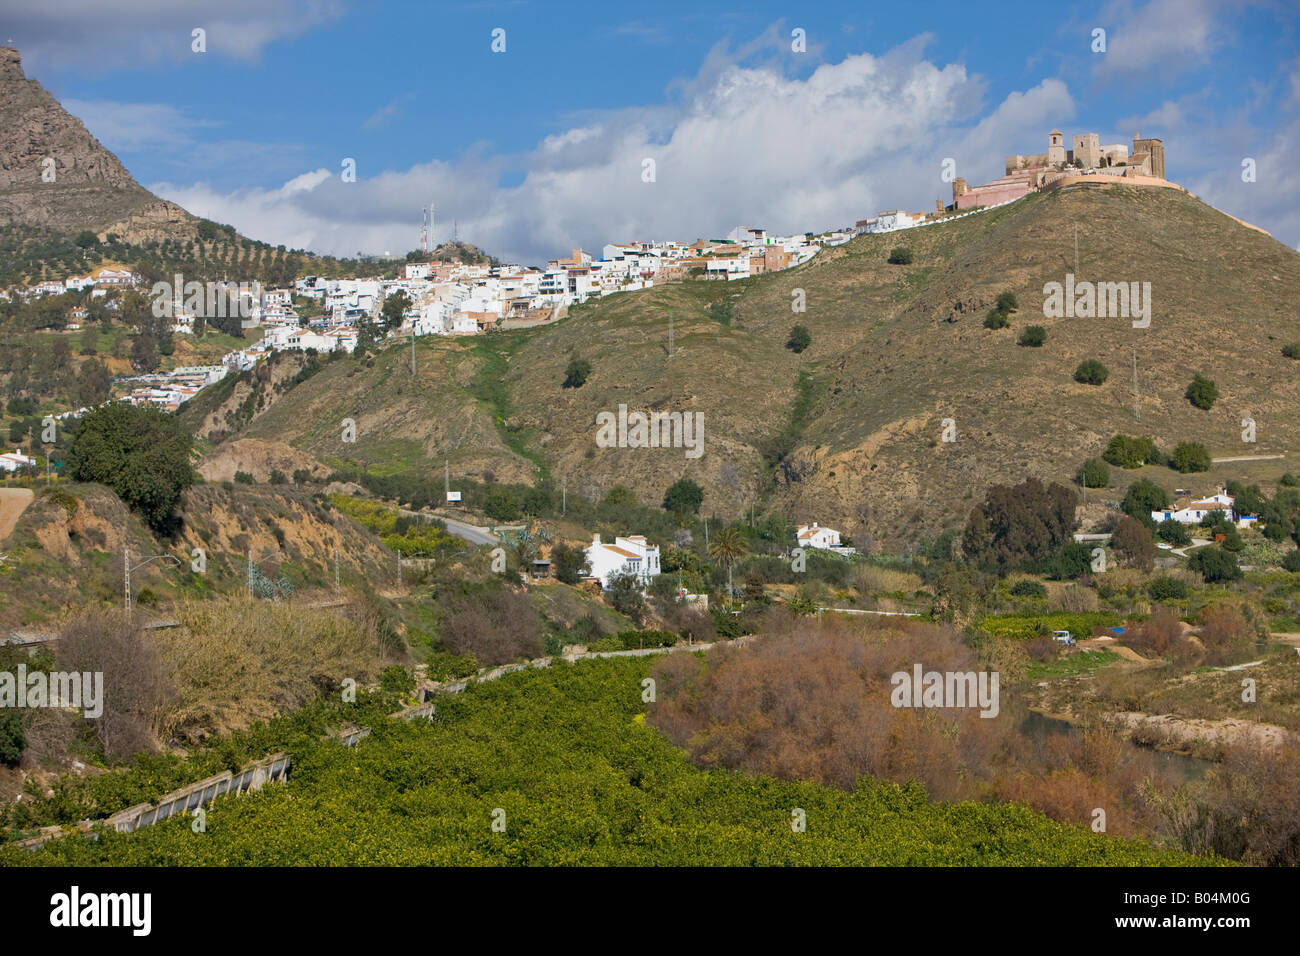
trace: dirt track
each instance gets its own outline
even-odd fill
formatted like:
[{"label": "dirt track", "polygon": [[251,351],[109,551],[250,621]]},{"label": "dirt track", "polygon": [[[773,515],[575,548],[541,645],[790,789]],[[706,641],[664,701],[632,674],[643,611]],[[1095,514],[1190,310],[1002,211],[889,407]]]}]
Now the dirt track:
[{"label": "dirt track", "polygon": [[33,499],[34,495],[32,490],[24,488],[0,488],[0,544],[4,541],[13,530],[20,516]]}]

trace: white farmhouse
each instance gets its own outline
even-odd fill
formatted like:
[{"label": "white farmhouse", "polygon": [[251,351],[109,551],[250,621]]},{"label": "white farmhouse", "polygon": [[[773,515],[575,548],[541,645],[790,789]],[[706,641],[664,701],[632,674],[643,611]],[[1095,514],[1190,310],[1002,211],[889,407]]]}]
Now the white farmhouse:
[{"label": "white farmhouse", "polygon": [[821,527],[814,521],[811,526],[801,526],[797,531],[796,535],[798,546],[824,549],[828,550],[841,547],[840,531],[829,528]]},{"label": "white farmhouse", "polygon": [[592,577],[598,578],[605,589],[609,587],[614,576],[621,573],[628,573],[636,576],[643,586],[648,585],[649,579],[660,574],[660,557],[659,548],[648,544],[646,538],[640,535],[616,536],[614,544],[602,543],[599,534],[595,534],[591,545],[585,550]]},{"label": "white farmhouse", "polygon": [[15,472],[22,468],[34,468],[36,464],[36,459],[22,454],[18,448],[11,454],[0,454],[0,468],[11,473]]},{"label": "white farmhouse", "polygon": [[1152,519],[1157,523],[1167,520],[1172,520],[1186,524],[1200,524],[1205,516],[1213,512],[1224,512],[1223,517],[1232,520],[1234,499],[1221,489],[1216,494],[1202,499],[1176,502],[1173,506],[1165,509],[1151,511]]}]

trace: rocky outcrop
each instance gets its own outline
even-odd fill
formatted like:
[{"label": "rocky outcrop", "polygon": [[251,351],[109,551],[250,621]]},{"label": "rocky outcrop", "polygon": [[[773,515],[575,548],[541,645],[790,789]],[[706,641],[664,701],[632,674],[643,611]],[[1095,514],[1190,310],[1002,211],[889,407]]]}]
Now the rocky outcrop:
[{"label": "rocky outcrop", "polygon": [[112,230],[129,240],[193,237],[198,220],[176,204],[158,198],[139,185],[114,154],[90,134],[80,119],[69,114],[37,81],[26,78],[17,49],[0,46],[0,224],[17,224],[66,234],[92,228],[102,237]]}]

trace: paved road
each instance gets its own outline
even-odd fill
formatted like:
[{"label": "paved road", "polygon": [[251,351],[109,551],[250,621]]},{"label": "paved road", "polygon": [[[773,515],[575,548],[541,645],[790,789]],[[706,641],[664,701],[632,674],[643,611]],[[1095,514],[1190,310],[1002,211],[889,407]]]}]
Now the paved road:
[{"label": "paved road", "polygon": [[472,544],[478,545],[499,543],[499,539],[485,528],[466,524],[452,519],[426,513],[403,509],[399,509],[400,514],[428,519],[435,518],[444,522],[448,532]]}]

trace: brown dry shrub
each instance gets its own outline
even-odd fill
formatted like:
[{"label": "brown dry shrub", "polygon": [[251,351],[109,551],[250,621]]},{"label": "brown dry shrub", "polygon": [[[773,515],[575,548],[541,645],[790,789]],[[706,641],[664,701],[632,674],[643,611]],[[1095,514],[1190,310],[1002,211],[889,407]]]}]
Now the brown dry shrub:
[{"label": "brown dry shrub", "polygon": [[523,659],[539,657],[544,653],[545,646],[537,613],[526,595],[503,588],[473,597],[461,597],[453,600],[449,613],[442,625],[442,647],[455,655],[472,654],[481,665],[494,666]]},{"label": "brown dry shrub", "polygon": [[672,660],[656,664],[655,674],[663,689],[649,720],[691,754],[699,764],[851,788],[863,773],[899,782],[918,780],[938,799],[956,799],[973,794],[990,767],[1008,721],[980,718],[978,708],[928,709],[895,708],[891,702],[891,675],[921,662],[925,671],[980,671],[975,655],[955,634],[933,624],[816,622],[772,613],[763,623],[764,638],[746,645],[714,648],[698,674],[690,664]]},{"label": "brown dry shrub", "polygon": [[176,689],[155,642],[122,613],[113,611],[88,611],[66,623],[61,630],[57,652],[58,666],[62,671],[102,672],[102,714],[94,720],[94,727],[107,759],[115,761],[126,760],[138,753],[157,750],[167,713],[176,697]]},{"label": "brown dry shrub", "polygon": [[1220,665],[1238,662],[1252,652],[1255,630],[1237,607],[1231,604],[1221,603],[1204,608],[1199,615],[1200,639],[1206,651],[1205,660],[1207,664]]},{"label": "brown dry shrub", "polygon": [[1196,648],[1185,638],[1183,626],[1175,610],[1162,605],[1145,621],[1127,630],[1124,636],[1124,642],[1140,654],[1147,657],[1170,657],[1176,661],[1186,660],[1196,655]]}]

